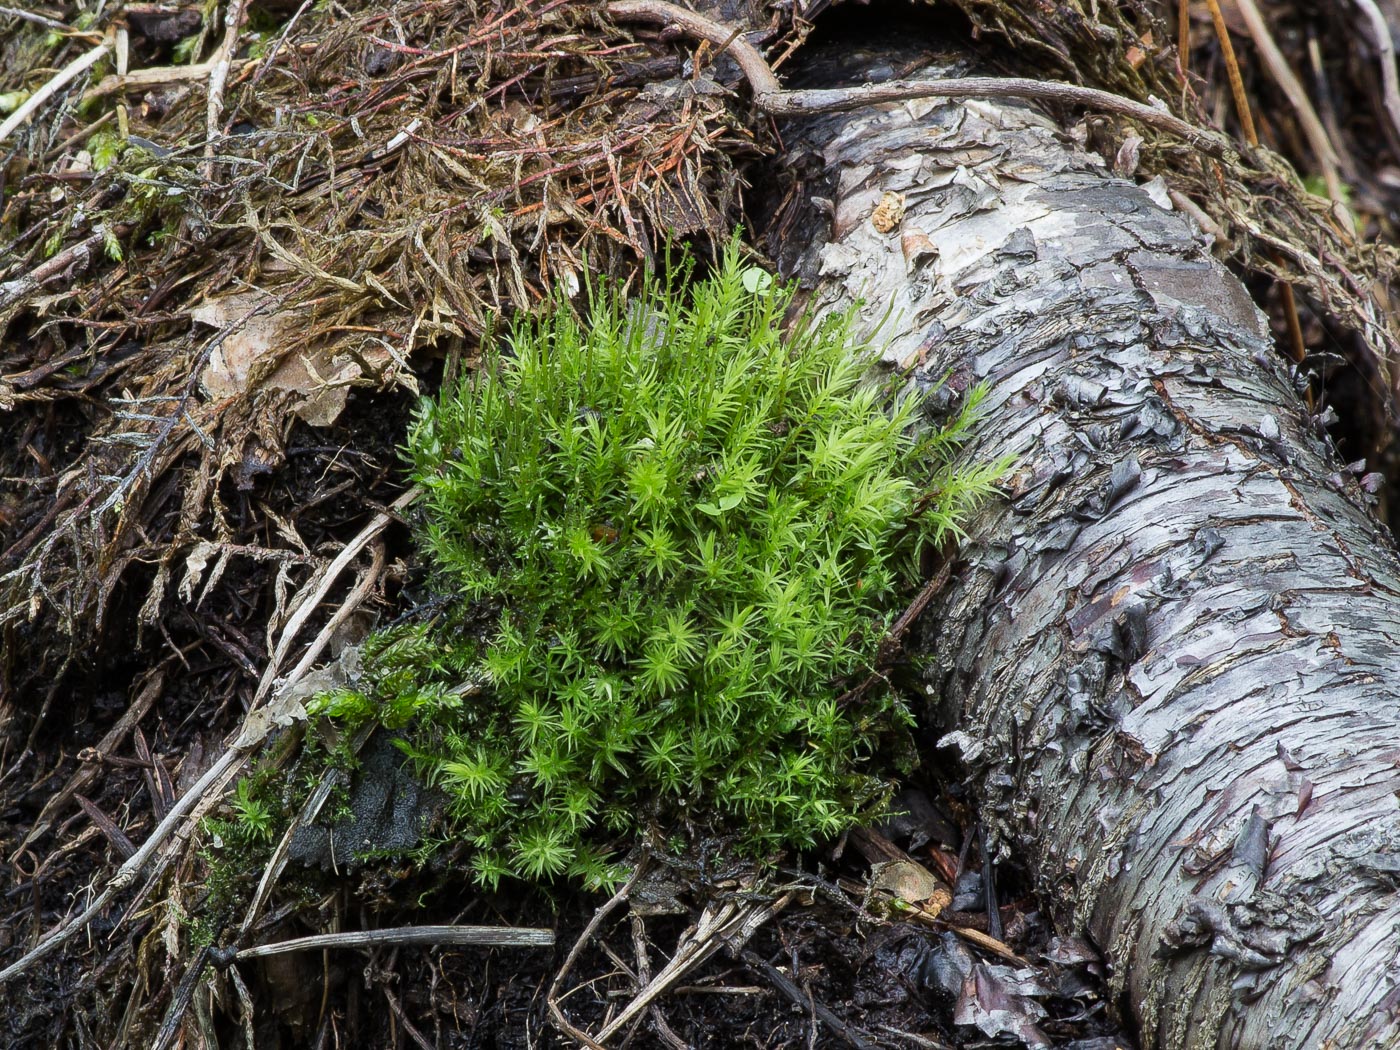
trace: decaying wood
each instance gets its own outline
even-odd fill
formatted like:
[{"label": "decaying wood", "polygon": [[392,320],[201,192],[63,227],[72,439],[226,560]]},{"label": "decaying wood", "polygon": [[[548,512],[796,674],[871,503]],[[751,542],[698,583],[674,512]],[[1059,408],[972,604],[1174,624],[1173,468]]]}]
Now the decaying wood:
[{"label": "decaying wood", "polygon": [[[1400,1046],[1400,985],[1392,962],[1400,955],[1400,816],[1395,771],[1400,752],[1400,562],[1357,485],[1305,409],[1253,303],[1161,192],[1111,177],[1097,159],[1068,147],[1047,120],[1020,104],[923,102],[810,121],[783,132],[788,148],[814,156],[831,181],[788,214],[777,232],[826,228],[791,267],[813,280],[824,308],[863,300],[862,323],[878,335],[894,362],[923,361],[918,382],[992,385],[975,457],[1015,457],[1005,500],[970,523],[963,571],[923,626],[926,675],[943,699],[939,711],[981,788],[983,815],[1017,859],[1032,859],[1041,888],[1065,926],[1088,933],[1106,954],[1152,1048]],[[903,195],[903,223],[883,233],[869,220],[889,193]],[[864,76],[857,59],[846,58],[853,81]]]}]

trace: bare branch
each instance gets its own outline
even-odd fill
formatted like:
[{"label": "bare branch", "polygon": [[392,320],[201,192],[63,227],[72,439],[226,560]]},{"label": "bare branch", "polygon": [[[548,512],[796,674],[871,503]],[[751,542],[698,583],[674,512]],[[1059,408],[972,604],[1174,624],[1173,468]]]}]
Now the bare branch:
[{"label": "bare branch", "polygon": [[732,28],[663,0],[616,0],[608,5],[608,13],[618,21],[673,25],[694,38],[705,40],[733,56],[754,92],[755,105],[766,113],[781,116],[847,111],[882,103],[928,98],[1010,98],[1054,102],[1083,106],[1124,116],[1178,137],[1213,156],[1225,156],[1234,146],[1220,133],[1190,124],[1167,111],[1107,92],[1061,82],[1014,78],[978,77],[885,82],[838,89],[784,90],[759,51]]}]

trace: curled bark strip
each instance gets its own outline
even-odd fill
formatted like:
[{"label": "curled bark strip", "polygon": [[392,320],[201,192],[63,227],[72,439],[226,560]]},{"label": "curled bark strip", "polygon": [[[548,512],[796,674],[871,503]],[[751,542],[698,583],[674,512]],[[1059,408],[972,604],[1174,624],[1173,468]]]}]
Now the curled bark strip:
[{"label": "curled bark strip", "polygon": [[[1400,558],[1358,488],[1297,397],[1289,367],[1275,356],[1259,311],[1184,220],[1064,141],[1049,122],[1026,107],[980,103],[914,111],[902,104],[783,129],[784,143],[822,158],[832,185],[778,225],[818,239],[787,266],[813,281],[818,306],[844,307],[860,299],[867,331],[894,312],[880,336],[895,360],[926,353],[919,381],[991,384],[974,456],[1014,458],[1005,501],[969,523],[964,570],[920,623],[926,675],[960,732],[952,734],[980,787],[982,814],[1003,851],[1031,864],[1063,927],[1088,934],[1106,953],[1150,1049],[1369,1047],[1400,1045],[1400,997],[1392,963],[1400,953],[1400,810],[1395,793],[1400,744]],[[906,198],[901,228],[883,234],[868,220],[877,201],[890,191]]]},{"label": "curled bark strip", "polygon": [[848,111],[888,102],[935,98],[1006,98],[1040,100],[1088,107],[1125,116],[1179,137],[1213,156],[1224,156],[1232,147],[1222,135],[1188,123],[1166,111],[1108,92],[1066,83],[1019,78],[977,77],[888,82],[835,89],[785,90],[759,51],[732,28],[664,0],[616,0],[607,6],[608,13],[619,21],[673,25],[726,51],[735,59],[754,92],[755,105],[775,117]]}]

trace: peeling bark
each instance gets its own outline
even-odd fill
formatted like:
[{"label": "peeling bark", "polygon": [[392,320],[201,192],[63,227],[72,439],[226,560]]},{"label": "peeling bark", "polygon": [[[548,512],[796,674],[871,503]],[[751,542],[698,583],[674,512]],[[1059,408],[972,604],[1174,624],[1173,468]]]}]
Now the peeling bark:
[{"label": "peeling bark", "polygon": [[824,308],[862,299],[861,321],[884,345],[926,385],[949,373],[958,389],[986,379],[993,388],[973,456],[1014,456],[1007,498],[975,519],[959,580],[922,628],[926,675],[981,790],[981,808],[1006,853],[1029,863],[1064,926],[1090,935],[1106,954],[1149,1047],[1350,1048],[1400,1046],[1400,604],[1400,568],[1390,540],[1301,402],[1252,302],[1162,193],[1115,178],[1028,106],[925,101],[821,118],[784,131],[788,152],[814,155],[833,181],[829,203],[814,195],[788,209],[775,244],[801,230],[808,249],[785,264],[810,279]]}]

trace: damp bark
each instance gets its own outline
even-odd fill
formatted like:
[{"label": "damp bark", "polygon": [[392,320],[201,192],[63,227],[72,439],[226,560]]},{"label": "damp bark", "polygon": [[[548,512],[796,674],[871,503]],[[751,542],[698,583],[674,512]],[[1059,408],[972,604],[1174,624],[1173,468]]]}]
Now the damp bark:
[{"label": "damp bark", "polygon": [[[1171,208],[1163,188],[1117,179],[1028,106],[976,101],[897,104],[788,126],[783,139],[808,188],[776,218],[771,240],[789,272],[803,275],[823,310],[861,301],[860,317],[892,364],[917,367],[916,382],[930,389],[946,374],[954,392],[985,381],[992,391],[972,456],[1013,458],[1004,498],[971,522],[955,587],[924,621],[919,658],[949,735],[975,776],[982,813],[1006,854],[1030,864],[1060,923],[1098,943],[1149,1048],[1400,1046],[1400,777],[1400,571],[1391,541],[1306,407],[1244,288],[1210,257],[1207,239]],[[858,79],[893,63],[845,57],[846,73]]]}]

